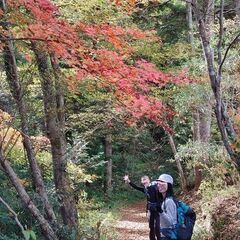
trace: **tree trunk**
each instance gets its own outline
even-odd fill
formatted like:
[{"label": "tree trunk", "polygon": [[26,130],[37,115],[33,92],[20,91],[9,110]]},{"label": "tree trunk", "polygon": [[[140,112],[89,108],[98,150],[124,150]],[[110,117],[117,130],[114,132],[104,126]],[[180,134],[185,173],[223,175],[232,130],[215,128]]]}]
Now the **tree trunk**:
[{"label": "tree trunk", "polygon": [[187,12],[187,17],[186,15],[187,20],[188,30],[188,43],[190,43],[193,51],[194,47],[193,32],[193,23],[192,10],[192,6],[190,2],[186,2]]},{"label": "tree trunk", "polygon": [[205,4],[204,8],[205,8],[204,14],[204,18],[203,18],[207,26],[207,32],[209,35],[210,38],[211,34],[211,26],[214,22],[214,9],[215,9],[214,5],[215,1],[213,0],[205,0]]},{"label": "tree trunk", "polygon": [[[211,120],[211,114],[212,108],[210,103],[206,102],[206,104],[203,108],[202,111],[199,112],[199,140],[202,144],[204,148],[205,146],[207,149],[210,140]],[[202,168],[200,164],[197,164],[195,167],[195,181],[194,190],[197,191],[198,191],[202,181]],[[207,160],[208,156],[209,155],[204,156],[203,154],[203,159],[200,161],[204,162]],[[207,150],[206,153],[207,155]]]},{"label": "tree trunk", "polygon": [[8,177],[12,184],[15,188],[21,200],[25,206],[37,220],[40,226],[42,232],[45,238],[49,240],[56,240],[58,239],[53,230],[48,222],[42,215],[31,199],[27,193],[20,180],[12,168],[10,164],[4,157],[2,151],[2,149],[0,149],[0,162],[1,166]]},{"label": "tree trunk", "polygon": [[[200,116],[199,111],[195,109],[193,112],[193,141],[196,142],[200,142]],[[197,191],[199,189],[202,179],[202,169],[200,164],[196,163],[195,168],[194,166],[195,180],[194,187],[194,191]]]},{"label": "tree trunk", "polygon": [[[193,0],[193,3],[195,15],[198,21],[198,26],[201,39],[205,56],[210,80],[216,103],[215,109],[215,113],[219,130],[220,131],[223,143],[231,159],[237,168],[240,168],[240,155],[234,151],[230,143],[227,130],[225,120],[224,122],[223,111],[226,114],[223,104],[221,93],[222,63],[221,56],[220,52],[221,52],[222,41],[223,29],[223,15],[221,12],[220,18],[220,37],[218,48],[218,58],[220,58],[218,62],[219,66],[218,71],[215,70],[214,63],[213,52],[210,46],[209,31],[208,26],[208,21],[204,21],[204,19],[201,13],[201,6],[199,6],[197,1]],[[220,11],[223,12],[223,0],[221,0],[221,4],[222,6]],[[234,135],[230,136],[230,138],[234,139]]]},{"label": "tree trunk", "polygon": [[200,120],[199,122],[200,138],[201,142],[206,143],[208,144],[210,139],[211,131],[211,118],[212,108],[211,103],[207,102],[206,102],[205,106],[204,106],[202,111],[200,112],[199,119]]},{"label": "tree trunk", "polygon": [[65,125],[65,121],[64,102],[64,83],[59,65],[58,60],[53,54],[51,54],[50,59],[51,59],[51,63],[53,70],[55,81],[56,96],[57,114],[60,128],[64,131]]},{"label": "tree trunk", "polygon": [[104,146],[105,158],[107,162],[106,175],[106,191],[107,193],[111,193],[112,191],[112,138],[110,134],[108,134],[105,138],[104,142]]},{"label": "tree trunk", "polygon": [[233,139],[236,140],[237,138],[236,132],[233,126],[233,124],[228,114],[226,105],[222,99],[221,105],[222,103],[222,109],[221,107],[223,121],[226,129],[226,131],[228,135],[229,136]]},{"label": "tree trunk", "polygon": [[49,61],[48,54],[41,48],[40,44],[32,43],[32,47],[35,54],[41,80],[43,95],[45,114],[46,125],[48,138],[50,139],[51,145],[53,165],[54,175],[54,181],[60,204],[60,209],[62,217],[64,223],[70,227],[76,227],[77,223],[77,214],[73,191],[70,185],[70,182],[67,176],[66,167],[67,163],[66,154],[66,143],[63,126],[62,127],[58,117],[56,98],[56,90],[52,72],[49,66]]},{"label": "tree trunk", "polygon": [[187,192],[187,181],[182,167],[181,162],[179,157],[177,157],[177,152],[175,144],[173,138],[171,134],[167,132],[168,137],[169,141],[174,157],[174,158],[176,162],[177,167],[180,178],[181,188],[184,191],[182,192]]},{"label": "tree trunk", "polygon": [[193,109],[193,115],[192,113],[193,121],[193,141],[200,141],[200,126],[199,111],[195,109],[194,111]]},{"label": "tree trunk", "polygon": [[195,180],[194,187],[194,191],[198,191],[198,190],[200,186],[202,181],[202,176],[203,178],[202,173],[202,169],[201,165],[197,164],[194,168],[195,172]]},{"label": "tree trunk", "polygon": [[[187,14],[188,32],[188,42],[190,43],[192,47],[192,52],[194,48],[193,35],[193,27],[192,8],[192,3],[188,2],[186,2],[187,8]],[[200,124],[200,117],[199,110],[194,108],[192,116],[193,118],[193,141],[197,142],[200,141],[200,133],[201,129]],[[197,191],[201,183],[202,179],[202,169],[200,164],[196,164],[194,168],[195,178],[194,190]]]},{"label": "tree trunk", "polygon": [[[23,93],[21,85],[19,80],[16,61],[13,43],[10,39],[4,43],[5,45],[3,51],[3,56],[4,60],[7,79],[11,93],[17,105],[21,122],[21,133],[24,147],[26,151],[31,173],[33,185],[34,188],[41,198],[43,202],[44,208],[49,220],[54,222],[56,219],[53,209],[48,199],[47,193],[44,184],[40,169],[37,162],[33,148],[33,146],[29,136],[29,130],[28,126],[27,117],[28,116],[25,103],[23,97]],[[4,2],[3,1],[1,7],[4,11],[6,10]],[[5,23],[4,28],[6,32],[10,32]],[[9,38],[11,37],[9,34]]]},{"label": "tree trunk", "polygon": [[[210,138],[211,122],[211,112],[212,110],[211,103],[206,100],[206,104],[203,106],[199,106],[200,109],[201,107],[201,111],[199,110],[194,110],[193,115],[193,141],[196,142],[202,143],[204,146],[206,143],[206,147],[209,142]],[[202,170],[201,163],[195,165],[194,171],[195,173],[195,178],[194,191],[198,191],[202,181]],[[207,156],[200,160],[203,162],[206,160]]]},{"label": "tree trunk", "polygon": [[[208,99],[205,100],[206,104],[201,106],[201,111],[199,111],[199,137],[198,141],[200,141],[203,147],[206,143],[206,148],[208,144],[210,139],[211,116],[211,105],[208,101]],[[210,41],[211,35],[211,26],[214,22],[214,0],[206,0],[205,3],[204,9],[205,9],[204,13],[204,17],[206,24],[206,36],[208,40],[209,41]],[[203,176],[202,175],[202,168],[201,163],[200,164],[196,164],[195,169],[195,179],[194,190],[197,192],[201,184]],[[201,159],[201,162],[205,162],[205,159]],[[204,54],[205,58],[206,60],[206,56]]]},{"label": "tree trunk", "polygon": [[204,51],[206,57],[208,68],[209,75],[211,83],[211,86],[216,100],[215,113],[217,119],[217,123],[220,131],[223,142],[224,145],[229,155],[235,164],[239,167],[240,167],[240,157],[235,153],[230,144],[225,127],[224,118],[223,120],[222,111],[223,108],[222,103],[222,99],[220,87],[220,79],[218,79],[214,66],[212,53],[209,42],[207,39],[206,33],[205,26],[204,22],[201,20],[199,20],[199,27],[201,38],[203,43]]}]

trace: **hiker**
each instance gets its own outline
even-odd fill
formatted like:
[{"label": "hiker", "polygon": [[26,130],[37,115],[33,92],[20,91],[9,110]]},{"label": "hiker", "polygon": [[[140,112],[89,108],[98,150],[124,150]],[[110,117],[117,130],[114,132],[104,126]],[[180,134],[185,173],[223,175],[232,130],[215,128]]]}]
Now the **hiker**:
[{"label": "hiker", "polygon": [[131,182],[128,175],[124,175],[124,181],[128,183],[132,187],[137,190],[143,192],[147,197],[147,209],[149,220],[149,229],[150,227],[149,238],[151,240],[160,240],[160,224],[159,219],[160,221],[159,213],[158,209],[160,205],[156,204],[158,203],[158,194],[157,185],[153,183],[151,183],[149,177],[147,176],[142,176],[141,179],[141,183],[144,187],[140,187]]},{"label": "hiker", "polygon": [[173,198],[174,197],[173,190],[173,179],[170,175],[166,174],[161,174],[157,180],[156,179],[157,184],[157,188],[159,192],[159,201],[161,201],[161,207],[162,211],[160,213],[160,224],[161,240],[173,240],[177,239],[176,234],[173,230],[177,223],[177,207],[175,202]]}]

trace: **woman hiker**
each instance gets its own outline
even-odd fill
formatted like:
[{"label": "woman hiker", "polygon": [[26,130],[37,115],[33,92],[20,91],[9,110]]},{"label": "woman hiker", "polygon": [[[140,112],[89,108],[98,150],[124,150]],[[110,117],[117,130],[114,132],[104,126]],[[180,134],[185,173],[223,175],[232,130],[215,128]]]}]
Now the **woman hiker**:
[{"label": "woman hiker", "polygon": [[175,227],[177,223],[177,208],[173,198],[174,197],[173,190],[173,179],[170,175],[166,174],[161,174],[157,180],[156,179],[157,184],[157,188],[159,193],[159,200],[161,203],[160,220],[160,224],[161,240],[177,240],[176,234],[174,230]]}]

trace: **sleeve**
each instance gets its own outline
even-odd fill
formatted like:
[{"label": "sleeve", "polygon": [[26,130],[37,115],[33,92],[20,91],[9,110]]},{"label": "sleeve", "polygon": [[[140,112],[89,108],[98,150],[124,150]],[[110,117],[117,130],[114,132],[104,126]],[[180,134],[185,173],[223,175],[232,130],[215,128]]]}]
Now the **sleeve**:
[{"label": "sleeve", "polygon": [[161,217],[164,221],[166,225],[171,226],[177,223],[177,210],[176,205],[173,199],[169,198],[162,203],[162,208],[163,212],[161,213]]},{"label": "sleeve", "polygon": [[144,193],[145,193],[145,191],[144,187],[140,187],[131,182],[129,182],[129,185],[135,189]]}]

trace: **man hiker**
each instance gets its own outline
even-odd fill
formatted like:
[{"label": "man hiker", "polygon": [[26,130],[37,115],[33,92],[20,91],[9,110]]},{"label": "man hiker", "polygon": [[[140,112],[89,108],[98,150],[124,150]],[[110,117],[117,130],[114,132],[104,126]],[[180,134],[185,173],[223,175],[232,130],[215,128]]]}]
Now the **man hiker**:
[{"label": "man hiker", "polygon": [[140,187],[131,182],[128,175],[124,175],[124,181],[129,184],[129,185],[135,189],[144,193],[147,197],[147,208],[149,216],[149,226],[150,230],[149,237],[150,240],[160,240],[160,217],[159,213],[161,210],[161,204],[158,200],[158,196],[157,185],[150,182],[150,180],[148,176],[142,176],[141,179],[141,183],[144,187]]}]

